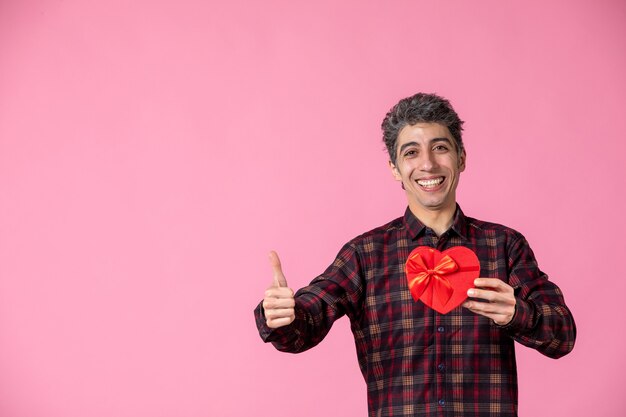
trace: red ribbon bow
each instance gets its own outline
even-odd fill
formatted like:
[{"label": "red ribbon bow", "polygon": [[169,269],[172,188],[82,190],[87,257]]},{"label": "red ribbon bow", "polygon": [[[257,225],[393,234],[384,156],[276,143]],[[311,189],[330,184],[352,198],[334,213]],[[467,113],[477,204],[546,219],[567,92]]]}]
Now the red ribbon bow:
[{"label": "red ribbon bow", "polygon": [[459,268],[456,262],[449,255],[445,255],[434,267],[429,268],[425,263],[419,253],[416,253],[408,259],[406,265],[406,270],[409,288],[414,299],[418,300],[423,293],[428,290],[437,294],[440,302],[444,305],[451,299],[454,290],[445,275],[456,272]]}]

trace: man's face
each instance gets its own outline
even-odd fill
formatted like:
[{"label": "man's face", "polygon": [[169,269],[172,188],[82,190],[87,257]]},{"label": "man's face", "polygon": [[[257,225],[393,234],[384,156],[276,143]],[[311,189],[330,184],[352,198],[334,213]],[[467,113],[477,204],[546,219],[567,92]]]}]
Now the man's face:
[{"label": "man's face", "polygon": [[460,174],[465,168],[465,152],[458,154],[455,142],[447,127],[437,123],[419,123],[412,125],[407,125],[399,133],[397,142],[396,159],[396,164],[389,162],[395,179],[402,182],[407,195],[409,206],[416,215],[428,212],[442,212],[447,211],[453,213],[456,207],[456,191]]}]

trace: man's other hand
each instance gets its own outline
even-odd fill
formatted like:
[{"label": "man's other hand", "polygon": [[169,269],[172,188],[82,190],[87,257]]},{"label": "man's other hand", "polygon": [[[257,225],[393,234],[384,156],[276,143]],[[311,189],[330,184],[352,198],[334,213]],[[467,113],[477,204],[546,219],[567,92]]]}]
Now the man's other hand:
[{"label": "man's other hand", "polygon": [[506,325],[511,321],[515,313],[516,300],[513,288],[502,280],[495,278],[478,278],[473,282],[476,288],[468,289],[468,296],[480,300],[467,300],[462,305],[471,311],[489,318],[499,325]]}]

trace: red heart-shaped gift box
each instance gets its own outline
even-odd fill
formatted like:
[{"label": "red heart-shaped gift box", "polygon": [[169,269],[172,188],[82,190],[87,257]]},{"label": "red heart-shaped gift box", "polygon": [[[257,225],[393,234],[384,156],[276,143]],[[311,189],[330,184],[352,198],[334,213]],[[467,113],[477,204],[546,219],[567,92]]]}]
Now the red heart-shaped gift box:
[{"label": "red heart-shaped gift box", "polygon": [[472,250],[462,246],[453,247],[441,252],[431,247],[419,246],[410,253],[405,266],[409,288],[415,301],[421,300],[426,305],[442,314],[446,314],[461,304],[467,297],[467,290],[474,287],[474,280],[480,276],[480,266],[478,258]]}]

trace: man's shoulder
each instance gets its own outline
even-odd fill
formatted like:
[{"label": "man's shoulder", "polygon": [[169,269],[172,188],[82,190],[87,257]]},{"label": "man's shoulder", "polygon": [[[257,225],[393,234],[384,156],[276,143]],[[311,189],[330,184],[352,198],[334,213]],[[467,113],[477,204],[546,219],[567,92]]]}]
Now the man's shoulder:
[{"label": "man's shoulder", "polygon": [[473,234],[480,233],[489,236],[504,236],[512,240],[523,238],[523,235],[518,231],[512,228],[502,224],[477,219],[469,216],[465,216],[465,222],[467,226],[468,233]]},{"label": "man's shoulder", "polygon": [[398,234],[403,232],[406,228],[404,217],[401,216],[383,225],[376,227],[353,238],[349,243],[357,246],[361,246],[367,244],[373,244],[379,242],[383,242],[398,238]]}]

